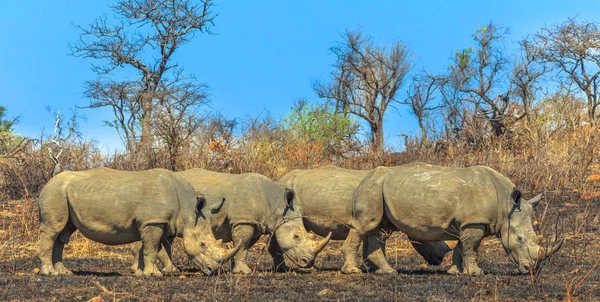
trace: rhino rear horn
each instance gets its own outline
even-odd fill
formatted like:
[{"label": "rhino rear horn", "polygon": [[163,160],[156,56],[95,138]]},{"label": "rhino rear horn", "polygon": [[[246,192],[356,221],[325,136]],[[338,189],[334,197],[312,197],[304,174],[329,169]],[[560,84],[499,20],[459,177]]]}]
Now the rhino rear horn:
[{"label": "rhino rear horn", "polygon": [[328,243],[331,238],[332,234],[330,231],[329,234],[323,239],[317,242],[316,246],[315,247],[315,254],[318,254]]},{"label": "rhino rear horn", "polygon": [[222,262],[225,262],[232,258],[240,249],[243,243],[240,241],[238,241],[234,247],[228,251],[225,252],[223,256]]},{"label": "rhino rear horn", "polygon": [[546,249],[544,253],[541,258],[541,260],[543,260],[549,257],[557,252],[562,246],[565,240],[566,239],[562,239],[551,248],[553,249]]}]

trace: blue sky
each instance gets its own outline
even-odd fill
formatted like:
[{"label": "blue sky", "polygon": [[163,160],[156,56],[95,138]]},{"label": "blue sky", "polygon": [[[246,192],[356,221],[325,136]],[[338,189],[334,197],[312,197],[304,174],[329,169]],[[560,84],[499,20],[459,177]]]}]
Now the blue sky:
[{"label": "blue sky", "polygon": [[[600,15],[600,1],[565,1],[555,0],[537,1],[322,1],[259,1],[217,1],[215,35],[197,35],[192,42],[181,47],[173,58],[198,79],[211,87],[212,110],[220,110],[227,118],[242,118],[248,115],[254,116],[265,111],[278,118],[286,114],[296,99],[303,97],[313,100],[317,99],[310,84],[313,79],[326,79],[334,59],[328,50],[344,30],[360,28],[381,43],[401,40],[415,53],[416,68],[436,73],[445,70],[454,51],[472,45],[471,34],[479,27],[490,21],[512,29],[506,47],[513,48],[517,41],[547,25],[558,23],[577,14],[581,19],[592,20]],[[71,24],[88,25],[97,15],[112,14],[107,6],[111,1],[58,0],[54,1],[31,0],[27,1],[1,1],[0,6],[0,104],[7,107],[9,116],[21,115],[21,122],[15,127],[18,134],[36,137],[45,128],[47,132],[52,131],[53,117],[45,110],[48,106],[63,112],[89,103],[83,96],[83,82],[96,78],[89,68],[92,61],[69,56],[68,43],[77,41],[79,31]],[[79,109],[88,118],[81,122],[80,129],[86,137],[96,139],[104,148],[119,148],[121,144],[114,130],[103,126],[102,121],[111,118],[110,110]],[[400,148],[399,133],[415,134],[417,122],[400,106],[398,112],[390,108],[385,117],[386,142],[391,148]]]}]

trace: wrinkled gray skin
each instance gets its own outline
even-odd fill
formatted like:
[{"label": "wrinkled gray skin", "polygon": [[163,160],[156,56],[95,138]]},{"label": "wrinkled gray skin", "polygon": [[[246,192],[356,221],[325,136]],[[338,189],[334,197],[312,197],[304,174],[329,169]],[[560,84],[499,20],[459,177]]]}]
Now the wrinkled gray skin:
[{"label": "wrinkled gray skin", "polygon": [[483,273],[476,263],[476,256],[481,240],[486,236],[495,235],[501,238],[502,245],[512,261],[518,265],[518,271],[524,273],[538,261],[542,260],[558,250],[562,244],[562,240],[551,249],[545,249],[540,246],[540,239],[533,230],[532,219],[532,210],[541,198],[540,194],[531,200],[521,199],[521,194],[510,180],[492,169],[484,166],[476,166],[468,168],[449,168],[417,163],[408,165],[389,168],[381,167],[376,169],[360,184],[355,193],[354,200],[355,213],[352,224],[362,238],[375,230],[385,216],[398,230],[417,240],[460,240],[453,254],[453,264],[447,273],[456,274],[479,275]]},{"label": "wrinkled gray skin", "polygon": [[[349,227],[352,220],[352,201],[353,193],[360,183],[371,171],[363,170],[352,170],[333,167],[327,167],[311,170],[294,170],[282,177],[280,183],[295,191],[297,203],[302,207],[304,215],[303,219],[305,228],[321,236],[331,233],[333,240],[346,240],[341,250],[345,258],[345,263],[341,270],[344,273],[358,273],[362,272],[357,263],[357,253],[361,240],[356,231]],[[381,225],[376,238],[367,238],[363,247],[363,255],[370,255],[367,264],[378,264],[375,273],[393,273],[397,272],[385,261],[385,242],[391,231]],[[430,264],[437,265],[441,263],[445,254],[452,249],[443,241],[428,241],[418,242],[410,240],[414,247]],[[272,253],[275,265],[285,270],[284,259],[276,253]],[[277,251],[276,242],[271,242],[270,251]],[[382,252],[367,252],[369,250]]]},{"label": "wrinkled gray skin", "polygon": [[199,192],[203,192],[209,204],[214,203],[221,203],[223,196],[226,200],[217,213],[212,213],[209,217],[215,237],[226,242],[233,241],[240,244],[241,248],[234,257],[234,264],[233,273],[248,274],[252,271],[245,262],[247,251],[263,234],[273,234],[272,242],[276,241],[279,247],[279,257],[285,255],[302,268],[311,267],[317,254],[329,242],[329,237],[317,242],[311,240],[302,223],[302,209],[294,201],[294,191],[288,189],[284,186],[261,175],[252,173],[238,174],[219,173],[201,169],[194,169],[175,173],[186,180]]},{"label": "wrinkled gray skin", "polygon": [[[211,231],[209,222],[202,218],[210,209],[203,209],[205,199],[197,195],[193,187],[186,181],[167,170],[159,169],[135,172],[118,171],[106,168],[99,168],[90,170],[75,172],[63,172],[51,179],[41,192],[38,202],[40,216],[39,259],[41,263],[40,274],[45,275],[72,274],[62,263],[63,248],[72,233],[78,230],[86,237],[94,241],[110,245],[117,245],[131,243],[141,240],[142,255],[136,275],[153,276],[163,276],[154,263],[160,249],[163,254],[171,253],[161,249],[161,241],[171,241],[176,236],[183,236],[185,251],[204,273],[210,274],[237,251],[237,248],[228,252],[219,246]],[[165,266],[165,270],[173,270],[173,267]]]}]

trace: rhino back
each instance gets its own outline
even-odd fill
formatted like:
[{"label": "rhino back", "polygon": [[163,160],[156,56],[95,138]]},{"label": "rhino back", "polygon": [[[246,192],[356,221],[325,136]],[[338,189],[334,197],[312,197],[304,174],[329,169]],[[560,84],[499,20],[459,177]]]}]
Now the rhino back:
[{"label": "rhino back", "polygon": [[394,168],[386,175],[383,184],[383,193],[387,217],[399,229],[412,238],[423,240],[455,239],[450,233],[454,232],[456,227],[471,224],[490,224],[497,218],[497,200],[496,187],[486,171],[472,168],[451,168],[420,164],[412,164]]},{"label": "rhino back", "polygon": [[69,220],[87,237],[99,242],[107,244],[122,244],[139,240],[139,227],[148,224],[164,224],[169,226],[168,230],[173,231],[177,223],[179,205],[177,193],[171,182],[169,172],[165,170],[155,170],[135,172],[127,172],[102,168],[76,172],[70,172],[63,177],[63,193],[69,207]]},{"label": "rhino back", "polygon": [[[209,214],[214,233],[230,232],[229,225],[233,225],[241,223],[264,224],[271,212],[271,204],[269,200],[269,196],[265,194],[264,177],[257,174],[234,174],[214,172],[202,169],[194,169],[186,171],[176,172],[193,186],[197,193],[204,195],[209,206],[220,203],[224,199],[223,207],[216,213]],[[227,240],[230,234],[222,234]]]}]

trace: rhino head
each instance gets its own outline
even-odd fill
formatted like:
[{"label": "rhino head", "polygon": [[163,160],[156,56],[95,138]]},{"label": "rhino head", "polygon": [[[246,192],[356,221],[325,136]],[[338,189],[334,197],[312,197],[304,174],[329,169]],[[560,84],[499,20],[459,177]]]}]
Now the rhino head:
[{"label": "rhino head", "polygon": [[223,241],[215,238],[210,225],[202,211],[215,211],[221,207],[225,199],[220,203],[209,209],[204,209],[206,204],[206,200],[203,196],[199,196],[196,201],[195,210],[195,219],[187,222],[183,231],[183,237],[184,247],[186,252],[195,265],[199,267],[201,271],[207,275],[211,274],[218,270],[220,266],[234,256],[241,247],[241,243],[236,243],[233,249],[227,250],[223,247]]},{"label": "rhino head", "polygon": [[[284,254],[301,268],[308,268],[312,266],[317,255],[328,243],[332,234],[330,233],[324,239],[317,241],[313,241],[303,225],[302,216],[297,213],[301,213],[298,206],[294,204],[294,198],[295,194],[293,190],[286,189],[284,196],[285,204],[282,217],[283,219],[275,229],[275,237]],[[282,210],[278,208],[277,211]]]},{"label": "rhino head", "polygon": [[529,200],[522,199],[520,190],[514,189],[510,196],[509,210],[501,226],[500,235],[502,244],[505,250],[512,262],[518,265],[518,271],[522,273],[527,273],[532,266],[537,262],[545,259],[560,249],[564,240],[560,241],[551,248],[545,248],[540,245],[541,239],[534,231],[532,222],[533,208],[537,206],[542,196],[541,194]]}]

